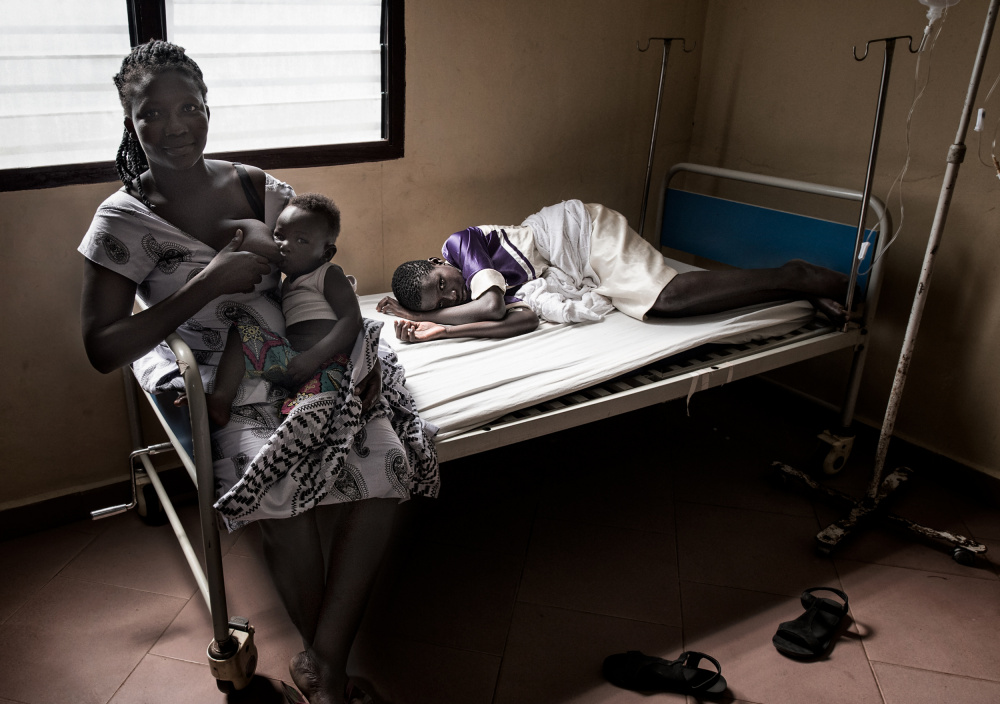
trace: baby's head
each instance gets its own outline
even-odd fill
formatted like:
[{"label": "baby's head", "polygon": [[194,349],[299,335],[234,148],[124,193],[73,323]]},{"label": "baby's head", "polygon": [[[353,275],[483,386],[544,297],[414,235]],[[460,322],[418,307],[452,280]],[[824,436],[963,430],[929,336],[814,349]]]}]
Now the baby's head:
[{"label": "baby's head", "polygon": [[453,306],[468,302],[469,292],[460,269],[439,258],[433,257],[427,260],[416,260],[405,262],[395,269],[392,280],[393,295],[402,306],[412,311],[426,311]]},{"label": "baby's head", "polygon": [[281,256],[279,267],[286,276],[295,277],[312,271],[332,258],[337,252],[336,242],[340,231],[340,211],[332,200],[320,194],[307,193],[294,196],[277,219],[274,231],[274,238]]}]

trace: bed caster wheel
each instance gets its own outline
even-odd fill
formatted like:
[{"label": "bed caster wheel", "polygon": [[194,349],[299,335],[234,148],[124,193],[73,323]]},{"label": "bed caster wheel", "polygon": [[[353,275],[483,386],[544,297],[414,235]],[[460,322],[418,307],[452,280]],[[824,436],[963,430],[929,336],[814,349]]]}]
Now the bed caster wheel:
[{"label": "bed caster wheel", "polygon": [[846,434],[838,435],[825,431],[818,436],[821,443],[819,452],[823,455],[820,464],[823,473],[827,475],[836,475],[843,469],[853,448],[855,436]]},{"label": "bed caster wheel", "polygon": [[216,684],[219,691],[224,693],[228,695],[233,693],[235,689],[233,682],[226,680],[216,680]]},{"label": "bed caster wheel", "polygon": [[965,566],[974,566],[976,558],[976,553],[962,547],[955,547],[952,552],[952,558],[958,563]]},{"label": "bed caster wheel", "polygon": [[147,525],[158,526],[166,524],[168,520],[163,506],[152,484],[147,482],[142,484],[136,494],[137,502],[136,509],[139,516]]},{"label": "bed caster wheel", "polygon": [[[208,647],[207,654],[211,673],[216,679],[220,691],[242,690],[249,685],[256,671],[258,653],[254,641],[254,629],[245,618],[234,617],[229,620],[229,641],[223,644],[213,640]],[[225,690],[222,686],[230,686],[232,690]]]}]

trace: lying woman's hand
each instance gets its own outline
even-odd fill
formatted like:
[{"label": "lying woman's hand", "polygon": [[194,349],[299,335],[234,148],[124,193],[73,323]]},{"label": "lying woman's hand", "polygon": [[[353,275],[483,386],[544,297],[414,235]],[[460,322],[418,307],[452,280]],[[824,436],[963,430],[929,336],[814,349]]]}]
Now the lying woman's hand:
[{"label": "lying woman's hand", "polygon": [[238,229],[233,240],[220,250],[199,275],[208,283],[216,296],[235,293],[250,293],[271,269],[269,262],[265,257],[250,252],[240,251],[243,240],[243,231]]},{"label": "lying woman's hand", "polygon": [[376,306],[376,311],[388,315],[403,318],[411,319],[419,315],[417,312],[408,310],[401,305],[397,300],[390,296],[385,296],[380,300]]},{"label": "lying woman's hand", "polygon": [[419,322],[407,320],[395,320],[394,324],[396,335],[398,339],[411,343],[428,341],[446,338],[447,326],[438,323],[427,321]]}]

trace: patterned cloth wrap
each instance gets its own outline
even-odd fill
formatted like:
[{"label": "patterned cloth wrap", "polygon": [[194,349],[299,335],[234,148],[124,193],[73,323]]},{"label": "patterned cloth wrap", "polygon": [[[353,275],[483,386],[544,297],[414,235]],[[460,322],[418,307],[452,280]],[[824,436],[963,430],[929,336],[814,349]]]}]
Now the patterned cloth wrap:
[{"label": "patterned cloth wrap", "polygon": [[309,398],[321,393],[338,391],[343,384],[347,374],[347,365],[349,361],[346,356],[336,356],[326,362],[323,366],[315,375],[302,385],[298,389],[293,396],[289,396],[284,402],[281,409],[282,415],[287,415],[299,404]]},{"label": "patterned cloth wrap", "polygon": [[[340,378],[349,383],[331,384],[331,389],[300,399],[275,432],[245,469],[240,480],[216,502],[215,506],[231,530],[259,517],[255,513],[265,495],[280,482],[290,480],[294,487],[291,499],[282,505],[287,517],[294,516],[323,502],[346,470],[345,460],[357,436],[363,436],[366,424],[378,417],[387,418],[403,444],[407,461],[398,467],[401,482],[410,487],[410,495],[436,496],[439,488],[439,467],[433,437],[438,428],[419,419],[414,401],[404,386],[405,374],[390,346],[380,344],[381,322],[365,319],[364,328]],[[362,415],[360,398],[354,392],[354,385],[373,369],[376,361],[382,363],[382,398]]]},{"label": "patterned cloth wrap", "polygon": [[[252,324],[238,324],[236,327],[241,340],[246,373],[247,377],[260,377],[284,387],[285,376],[290,360],[298,354],[285,339],[259,326]],[[349,358],[345,355],[336,355],[324,363],[314,376],[298,387],[294,394],[285,399],[281,408],[281,415],[288,415],[294,407],[307,398],[323,392],[338,392],[344,384]]]}]

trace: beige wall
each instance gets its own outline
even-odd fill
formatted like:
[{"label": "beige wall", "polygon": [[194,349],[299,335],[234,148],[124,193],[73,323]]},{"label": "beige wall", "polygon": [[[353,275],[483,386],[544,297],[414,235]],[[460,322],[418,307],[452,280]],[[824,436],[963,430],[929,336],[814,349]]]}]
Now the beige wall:
[{"label": "beige wall", "polygon": [[[660,50],[638,53],[635,42],[650,36],[688,36],[700,42],[705,10],[698,0],[506,0],[502,2],[423,0],[406,4],[407,97],[405,158],[385,163],[273,172],[301,192],[315,190],[334,196],[345,213],[338,262],[358,277],[362,293],[386,290],[393,267],[402,260],[434,254],[448,233],[479,222],[517,222],[541,207],[570,196],[605,203],[637,222],[660,65]],[[79,297],[82,262],[76,248],[97,205],[117,187],[113,183],[44,190],[0,193],[0,235],[7,244],[0,252],[4,333],[0,349],[8,373],[0,418],[4,470],[0,490],[0,510],[124,478],[129,450],[120,373],[103,376],[89,368],[80,340]],[[698,55],[677,52],[670,58],[668,111],[661,120],[658,172],[686,154],[697,87]]]},{"label": "beige wall", "polygon": [[[866,61],[855,62],[851,47],[882,37],[912,34],[918,40],[926,23],[923,7],[914,0],[799,2],[795,0],[714,1],[709,3],[690,160],[859,189],[863,187],[885,45],[874,45]],[[996,362],[1000,339],[1000,242],[997,215],[1000,187],[994,168],[981,165],[977,156],[978,134],[968,132],[969,153],[959,175],[927,298],[924,314],[896,428],[897,435],[1000,478],[1000,376]],[[967,0],[950,9],[933,54],[921,56],[921,83],[930,64],[931,79],[912,116],[909,167],[904,186],[905,218],[901,234],[888,255],[888,266],[859,403],[859,415],[874,426],[881,423],[943,179],[947,149],[954,140],[988,4]],[[873,193],[884,199],[906,158],[905,126],[913,95],[917,57],[906,52],[904,39],[896,46]],[[782,381],[830,401],[839,402],[841,376],[829,374],[821,361],[795,366],[777,375]],[[1000,71],[1000,49],[994,37],[977,108]],[[990,140],[1000,112],[1000,90],[989,101]],[[893,198],[893,217],[899,222],[898,189]],[[988,139],[983,157],[990,162]]]},{"label": "beige wall", "polygon": [[[435,253],[446,234],[479,221],[515,222],[540,207],[570,196],[605,203],[637,223],[660,60],[659,47],[639,54],[634,41],[651,36],[685,36],[699,44],[693,54],[671,53],[654,184],[669,163],[684,159],[856,188],[862,188],[881,65],[880,47],[863,63],[854,62],[850,48],[869,39],[923,31],[923,10],[915,0],[797,2],[793,0],[568,0],[484,2],[425,0],[407,5],[407,110],[405,159],[376,164],[274,172],[300,191],[317,190],[333,195],[345,213],[339,262],[358,277],[362,293],[385,290],[396,262]],[[87,365],[79,333],[80,256],[75,250],[95,208],[115,183],[0,194],[0,275],[5,331],[0,349],[8,371],[0,419],[4,457],[0,509],[122,479],[129,449],[119,373],[102,377]],[[993,361],[1000,346],[1000,282],[996,210],[1000,181],[975,158],[975,134],[969,133],[970,154],[960,173],[898,425],[900,436],[1000,477],[1000,376]],[[931,81],[913,116],[903,232],[891,252],[858,410],[863,419],[880,424],[943,174],[945,154],[953,139],[985,11],[985,3],[967,0],[952,9],[933,55]],[[904,125],[912,97],[915,58],[898,46],[874,191],[883,198],[905,158]],[[781,380],[828,401],[839,402],[841,374],[830,374],[826,363],[807,363],[777,374]],[[983,96],[1000,69],[1000,48],[988,62]]]}]

